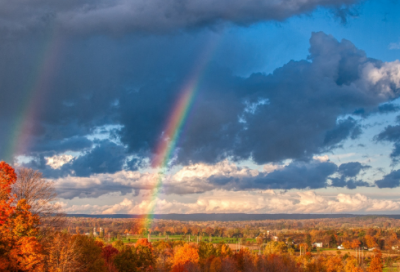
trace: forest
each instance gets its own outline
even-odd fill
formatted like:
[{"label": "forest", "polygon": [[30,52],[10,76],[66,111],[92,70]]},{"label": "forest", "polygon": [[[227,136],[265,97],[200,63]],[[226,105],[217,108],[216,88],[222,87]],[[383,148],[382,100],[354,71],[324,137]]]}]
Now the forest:
[{"label": "forest", "polygon": [[244,271],[310,271],[347,271],[398,271],[400,259],[399,251],[400,220],[391,218],[372,216],[361,216],[349,218],[293,220],[225,221],[227,222],[205,221],[181,221],[154,219],[133,219],[66,217],[55,201],[56,195],[53,184],[43,178],[39,172],[29,169],[14,169],[4,162],[0,162],[0,271],[72,271],[107,271],[111,272],[140,271]]}]

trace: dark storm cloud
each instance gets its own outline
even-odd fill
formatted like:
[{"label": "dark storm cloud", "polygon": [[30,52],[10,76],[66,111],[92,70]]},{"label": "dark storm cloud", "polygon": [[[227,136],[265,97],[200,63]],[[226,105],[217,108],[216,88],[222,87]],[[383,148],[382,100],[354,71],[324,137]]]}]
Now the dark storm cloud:
[{"label": "dark storm cloud", "polygon": [[[326,151],[339,146],[342,141],[349,138],[354,139],[362,132],[356,119],[350,117],[339,119],[343,115],[352,113],[357,109],[362,108],[367,112],[376,111],[379,104],[398,96],[394,88],[387,94],[380,87],[380,81],[373,85],[365,75],[366,67],[381,67],[381,62],[366,57],[364,52],[355,48],[353,44],[346,40],[339,42],[332,37],[323,33],[312,34],[309,61],[293,61],[274,71],[272,75],[254,74],[247,78],[232,77],[227,71],[213,71],[206,77],[204,85],[200,91],[185,130],[185,135],[180,144],[181,149],[178,160],[183,163],[204,161],[210,163],[229,157],[239,160],[251,158],[258,164],[293,158],[308,158],[315,154]],[[258,103],[264,100],[269,103]]]},{"label": "dark storm cloud", "polygon": [[355,115],[357,115],[362,117],[365,118],[369,117],[370,115],[377,114],[387,114],[397,112],[400,110],[400,108],[398,105],[388,102],[390,103],[384,103],[380,105],[377,109],[369,111],[367,111],[364,109],[363,108],[357,109],[352,113]]},{"label": "dark storm cloud", "polygon": [[374,138],[378,141],[382,141],[397,142],[399,139],[400,141],[400,126],[396,125],[396,126],[389,125],[379,134]]},{"label": "dark storm cloud", "polygon": [[96,147],[84,154],[75,159],[69,164],[64,165],[63,170],[78,176],[87,177],[93,174],[106,173],[114,173],[122,170],[124,164],[126,159],[125,148],[112,142],[106,140],[98,143]]},{"label": "dark storm cloud", "polygon": [[353,139],[357,138],[357,136],[361,134],[361,129],[356,120],[350,117],[344,120],[339,120],[335,128],[326,132],[325,138],[324,141],[324,145],[330,146],[332,145],[333,146],[339,143],[344,139],[349,138]]},{"label": "dark storm cloud", "polygon": [[397,105],[390,103],[386,103],[384,104],[380,106],[379,105],[378,111],[379,109],[379,113],[389,113],[396,112],[400,110],[400,107]]},{"label": "dark storm cloud", "polygon": [[400,185],[400,170],[395,170],[388,174],[383,177],[383,179],[375,181],[375,184],[380,188],[392,188],[399,187]]},{"label": "dark storm cloud", "polygon": [[364,181],[359,180],[355,180],[351,179],[347,181],[347,188],[350,189],[356,189],[358,187],[370,187],[372,186],[368,183]]},{"label": "dark storm cloud", "polygon": [[[369,186],[368,182],[349,180],[347,180],[343,177],[341,177],[339,182],[338,179],[328,177],[336,173],[340,173],[340,166],[338,169],[337,165],[331,162],[321,162],[317,161],[305,162],[300,162],[296,161],[281,169],[275,170],[274,172],[261,176],[256,177],[251,181],[245,181],[240,184],[244,187],[238,187],[241,189],[248,189],[252,188],[263,189],[313,189],[324,188],[329,186],[336,187],[342,187],[346,186],[350,189],[354,189],[358,186]],[[327,184],[329,180],[332,180],[331,186]]]},{"label": "dark storm cloud", "polygon": [[332,11],[335,16],[340,20],[342,24],[346,25],[348,22],[348,18],[353,18],[359,16],[359,12],[357,8],[353,6],[345,6],[343,7],[338,7],[333,9]]},{"label": "dark storm cloud", "polygon": [[257,178],[254,182],[254,184],[265,184],[264,188],[277,189],[305,189],[307,188],[312,189],[323,188],[327,186],[327,177],[333,174],[337,170],[337,166],[335,164],[328,162],[316,162],[310,163],[298,162],[294,162],[287,166],[281,170],[276,170],[264,177]]},{"label": "dark storm cloud", "polygon": [[375,140],[378,142],[383,142],[385,141],[393,143],[394,147],[390,156],[392,159],[393,163],[397,163],[399,159],[400,155],[400,125],[388,125],[382,132],[375,136]]},{"label": "dark storm cloud", "polygon": [[331,185],[329,186],[336,187],[346,187],[349,189],[355,189],[358,187],[370,187],[370,184],[366,182],[360,180],[356,180],[352,179],[347,180],[343,177],[339,178],[330,178],[331,182]]},{"label": "dark storm cloud", "polygon": [[57,27],[64,31],[79,33],[114,33],[119,34],[129,32],[156,33],[180,29],[201,27],[227,23],[246,25],[260,21],[283,20],[292,16],[310,12],[319,7],[334,8],[338,16],[344,21],[349,13],[348,7],[360,1],[354,0],[291,0],[287,1],[253,0],[248,1],[236,0],[213,1],[205,0],[143,0],[135,1],[123,0],[109,1],[103,0],[95,1],[89,0],[79,1],[75,0],[63,1],[40,0],[32,1],[8,1],[2,0],[0,4],[1,29],[6,32],[26,32]]},{"label": "dark storm cloud", "polygon": [[357,162],[348,162],[350,163],[345,163],[340,165],[337,170],[337,175],[338,173],[339,177],[329,178],[331,181],[331,185],[329,186],[336,187],[346,187],[349,189],[354,189],[358,187],[368,187],[372,186],[368,183],[364,181],[360,180],[356,180],[355,178],[361,171],[362,170],[370,168],[370,166],[366,165],[362,165],[361,163]]},{"label": "dark storm cloud", "polygon": [[394,163],[398,162],[398,158],[400,155],[400,142],[395,142],[394,145],[394,149],[393,149],[391,154],[390,155],[393,160]]},{"label": "dark storm cloud", "polygon": [[49,139],[43,140],[34,144],[31,150],[32,153],[37,153],[43,151],[54,153],[54,154],[69,151],[82,151],[88,149],[92,147],[92,141],[91,141],[85,137],[79,136],[72,136],[74,137],[55,140],[51,140]]},{"label": "dark storm cloud", "polygon": [[[283,189],[287,190],[294,189],[314,189],[330,187],[346,187],[349,189],[354,189],[357,187],[370,187],[370,184],[364,181],[353,179],[363,169],[369,168],[369,166],[363,165],[357,162],[352,162],[340,165],[339,167],[335,164],[331,162],[322,162],[315,160],[306,162],[302,161],[295,161],[281,169],[278,169],[270,173],[261,173],[255,176],[241,177],[230,177],[218,176],[209,178],[208,181],[221,188],[231,190],[268,189]],[[330,177],[336,173],[341,177],[337,178]],[[331,183],[327,183],[330,179]]]},{"label": "dark storm cloud", "polygon": [[[34,159],[27,163],[22,163],[20,166],[27,168],[39,169],[46,178],[57,178],[64,177],[69,175],[83,177],[88,177],[94,174],[107,173],[111,174],[122,170],[126,162],[128,162],[127,169],[132,170],[136,170],[142,161],[138,160],[133,160],[127,161],[126,148],[108,140],[100,140],[91,141],[86,138],[83,148],[74,150],[69,145],[65,149],[61,149],[61,151],[79,151],[82,153],[63,165],[59,168],[55,169],[51,168],[48,164],[47,158],[57,154],[54,149],[41,153],[36,151],[31,153]],[[92,149],[87,148],[93,146]]]},{"label": "dark storm cloud", "polygon": [[352,162],[348,163],[345,163],[340,165],[338,171],[343,177],[354,177],[359,174],[361,170],[369,168],[369,166],[365,166],[358,162]]},{"label": "dark storm cloud", "polygon": [[[269,75],[258,73],[245,77],[235,76],[230,70],[215,63],[210,63],[202,74],[202,80],[197,83],[198,90],[177,143],[176,162],[185,165],[199,162],[214,163],[227,158],[238,160],[252,159],[257,164],[281,161],[287,159],[306,160],[317,154],[339,147],[344,140],[356,138],[361,132],[357,117],[348,116],[362,108],[365,113],[378,111],[378,106],[397,97],[394,75],[388,70],[385,78],[371,80],[368,72],[384,67],[384,63],[366,57],[365,53],[346,40],[338,41],[328,34],[313,32],[310,42],[310,54],[307,60],[291,61]],[[63,59],[63,64],[52,80],[37,110],[32,144],[25,154],[39,158],[68,150],[75,150],[79,144],[86,156],[75,158],[86,168],[72,167],[76,175],[88,176],[92,173],[104,173],[117,171],[124,162],[131,170],[140,166],[137,162],[128,162],[128,156],[132,155],[142,159],[150,157],[162,135],[169,116],[192,69],[198,65],[196,55],[205,42],[200,33],[189,46],[179,47],[181,40],[148,38],[138,41],[126,38],[126,47],[104,38],[70,43]],[[0,100],[0,122],[18,115],[19,107],[9,107],[10,102],[24,99],[24,92],[19,88],[23,71],[17,74],[11,73],[18,68],[14,62],[9,61],[10,66],[1,70],[2,95],[7,99]],[[93,134],[98,127],[117,124],[121,129],[113,129],[112,135],[123,142],[116,153],[98,149],[92,157],[85,135]],[[7,55],[18,60],[23,47],[18,47],[14,51],[10,49]],[[2,138],[0,148],[7,145],[7,139]],[[110,168],[104,165],[110,161]]]},{"label": "dark storm cloud", "polygon": [[[246,1],[172,0],[60,1],[40,0],[0,1],[0,32],[3,38],[0,49],[0,160],[4,158],[15,133],[23,129],[29,132],[26,148],[16,149],[35,159],[25,165],[41,170],[46,177],[67,179],[58,190],[61,198],[95,197],[112,192],[127,193],[147,188],[149,181],[126,183],[127,176],[115,180],[113,175],[141,168],[153,154],[158,142],[163,139],[165,126],[184,85],[199,65],[199,56],[210,43],[218,43],[220,33],[206,30],[229,24],[246,25],[262,21],[284,20],[292,16],[308,13],[319,7],[330,8],[345,23],[347,17],[357,15],[351,7],[358,0],[254,0]],[[384,113],[398,111],[399,107],[389,103],[399,95],[395,71],[388,69],[370,76],[370,72],[384,68],[387,63],[368,58],[365,53],[347,40],[338,41],[331,36],[321,33],[312,33],[308,59],[291,61],[267,75],[261,71],[247,76],[238,76],[215,57],[198,76],[197,93],[180,132],[173,163],[185,165],[202,162],[212,164],[228,158],[232,161],[251,160],[257,164],[261,164],[292,159],[292,163],[281,169],[247,178],[214,176],[202,186],[197,183],[186,188],[168,186],[168,193],[194,193],[220,188],[231,190],[262,189],[314,189],[332,186],[352,188],[370,185],[355,178],[365,166],[355,163],[338,166],[331,162],[311,161],[312,156],[340,147],[346,139],[356,139],[362,132],[359,120],[377,112]],[[391,141],[396,145],[391,157],[400,157],[400,141],[395,128],[388,128],[377,137],[377,141]],[[58,169],[51,169],[45,157],[72,152],[79,155]],[[260,59],[262,52],[239,51],[237,63],[253,58]],[[101,140],[98,129],[117,124],[109,134],[109,140]],[[375,184],[385,187],[394,180],[390,175]],[[19,127],[21,119],[29,121],[29,127]]]}]

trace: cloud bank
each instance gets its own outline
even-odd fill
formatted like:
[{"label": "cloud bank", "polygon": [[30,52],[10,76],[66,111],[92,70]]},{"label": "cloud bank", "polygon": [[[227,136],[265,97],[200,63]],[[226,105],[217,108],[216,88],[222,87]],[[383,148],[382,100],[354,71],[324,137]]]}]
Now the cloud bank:
[{"label": "cloud bank", "polygon": [[[306,60],[291,61],[270,74],[255,73],[247,77],[238,77],[225,68],[211,63],[202,75],[194,104],[189,113],[174,154],[174,164],[183,166],[200,163],[213,164],[228,159],[235,161],[251,160],[257,164],[278,163],[288,159],[306,161],[315,156],[341,147],[345,140],[358,138],[362,132],[359,119],[374,114],[397,110],[387,103],[399,97],[400,75],[400,61],[386,63],[368,57],[348,40],[338,41],[332,36],[319,32],[311,34],[309,56]],[[169,66],[171,74],[162,74],[154,80],[157,70],[153,70],[146,75],[136,74],[131,62],[119,62],[117,70],[109,69],[116,66],[97,66],[90,62],[90,68],[80,60],[72,58],[54,79],[58,83],[48,90],[48,94],[31,123],[30,137],[24,154],[35,159],[29,166],[34,166],[44,172],[45,176],[55,178],[69,175],[87,177],[93,174],[112,173],[124,170],[135,170],[153,156],[152,152],[159,141],[168,140],[163,138],[163,128],[185,82],[183,69],[187,64]],[[4,88],[5,100],[0,101],[0,116],[17,116],[18,108],[10,108],[7,98],[16,99],[22,95],[17,88]],[[75,157],[57,170],[51,169],[46,163],[46,157],[58,156],[68,152],[75,152]],[[10,86],[18,85],[19,80],[13,81],[13,76],[7,77],[13,69],[7,69],[2,76]],[[7,149],[7,137],[0,136],[0,152]],[[10,128],[10,119],[0,119],[4,128]],[[89,55],[83,57],[83,61],[96,57],[88,51],[82,50]],[[394,136],[382,136],[377,139],[394,141]],[[105,133],[107,138],[95,139],[99,133]],[[321,169],[322,176],[335,170]],[[359,182],[354,180],[346,187],[354,187]],[[111,63],[120,58],[110,55]],[[221,184],[228,181],[214,180]],[[316,176],[316,184],[321,180]],[[335,184],[343,184],[342,180]],[[124,66],[127,70],[121,71]]]},{"label": "cloud bank", "polygon": [[[270,191],[263,194],[257,194],[249,192],[235,192],[215,191],[210,194],[199,196],[195,202],[188,203],[176,201],[171,201],[161,198],[155,199],[156,205],[156,209],[155,213],[256,213],[363,213],[380,213],[384,212],[388,213],[397,212],[400,208],[400,202],[392,200],[374,199],[358,193],[354,195],[346,194],[339,194],[330,197],[319,195],[312,191],[307,191],[283,195]],[[64,203],[64,209],[69,213],[80,213],[113,214],[117,213],[126,214],[140,214],[147,213],[147,207],[151,204],[149,200],[136,201],[126,198],[119,203],[112,205],[68,205]]]},{"label": "cloud bank", "polygon": [[[261,171],[244,166],[239,166],[227,160],[212,165],[200,164],[186,166],[163,177],[162,187],[158,189],[158,193],[168,195],[175,194],[179,195],[200,194],[214,190],[235,191],[262,191],[266,190],[315,189],[333,187],[346,187],[353,190],[358,186],[370,187],[369,183],[355,179],[361,170],[354,172],[352,178],[340,175],[340,168],[354,163],[343,164],[339,167],[335,164],[328,161],[323,162],[319,161],[304,162],[294,161],[287,165],[265,165]],[[54,180],[60,198],[68,199],[79,198],[96,198],[109,193],[117,193],[124,195],[133,193],[137,196],[141,192],[153,191],[158,180],[158,173],[134,171],[120,171],[112,174],[94,174],[89,177],[82,177],[70,176]],[[332,177],[335,175],[341,178]],[[365,168],[368,166],[360,166]]]},{"label": "cloud bank", "polygon": [[[293,197],[281,198],[273,193],[268,197],[253,197],[257,191],[277,190],[309,190],[323,188],[342,188],[353,189],[360,187],[394,188],[400,186],[399,170],[395,170],[371,184],[361,177],[370,167],[359,162],[333,163],[326,155],[364,136],[362,122],[373,115],[388,115],[399,111],[400,107],[393,101],[399,97],[400,79],[400,61],[386,62],[369,57],[349,40],[339,40],[323,32],[312,33],[309,42],[309,55],[302,59],[289,61],[269,74],[251,67],[236,71],[230,63],[247,63],[267,57],[269,48],[242,51],[240,41],[245,35],[224,42],[228,32],[260,22],[280,22],[292,17],[311,14],[316,10],[328,10],[345,22],[347,17],[356,15],[352,10],[361,0],[251,0],[247,1],[171,0],[60,1],[40,0],[0,1],[0,33],[3,38],[0,44],[0,158],[11,162],[16,154],[21,165],[38,169],[55,182],[61,198],[67,200],[100,199],[110,194],[133,195],[136,200],[126,199],[117,205],[68,207],[67,211],[127,212],[144,209],[149,203],[138,199],[154,187],[158,169],[151,169],[150,162],[154,155],[154,149],[160,141],[168,141],[163,130],[185,85],[197,69],[204,52],[209,53],[205,68],[198,73],[194,80],[197,91],[169,163],[160,193],[168,197],[191,195],[199,196],[197,202],[175,202],[160,198],[165,210],[186,212],[233,211],[260,212],[292,210],[299,212],[325,212],[329,205],[337,211],[373,211],[399,209],[396,201],[374,200],[360,194],[352,195],[342,194],[329,198],[302,191]],[[400,129],[398,125],[389,125],[375,137],[375,142],[388,142],[394,146],[391,157],[394,166],[400,158]],[[228,199],[227,194],[235,195],[236,199]],[[239,166],[250,162],[253,167]],[[233,50],[227,58],[226,51]],[[216,197],[217,190],[222,197]]]},{"label": "cloud bank", "polygon": [[170,31],[219,25],[227,23],[246,25],[261,21],[268,21],[272,20],[281,21],[293,16],[308,13],[319,7],[333,8],[341,11],[340,17],[346,17],[346,8],[359,1],[353,0],[296,0],[282,1],[254,0],[246,1],[234,0],[227,1],[191,0],[187,1],[171,0],[146,0],[132,1],[124,0],[108,1],[104,0],[96,1],[87,0],[81,1],[72,0],[67,2],[62,2],[46,0],[37,0],[33,1],[0,1],[2,31],[11,32],[23,32],[42,31],[46,29],[58,28],[64,31],[75,33],[106,34],[120,34],[129,32],[152,33],[160,33]]}]

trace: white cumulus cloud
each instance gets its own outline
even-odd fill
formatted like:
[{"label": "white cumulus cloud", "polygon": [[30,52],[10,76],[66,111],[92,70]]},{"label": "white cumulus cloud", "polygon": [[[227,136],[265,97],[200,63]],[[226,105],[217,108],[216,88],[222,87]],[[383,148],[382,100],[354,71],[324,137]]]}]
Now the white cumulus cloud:
[{"label": "white cumulus cloud", "polygon": [[52,168],[54,169],[58,169],[62,167],[65,164],[71,161],[74,157],[72,155],[68,155],[64,154],[62,155],[55,155],[51,157],[46,157],[46,165],[48,165]]},{"label": "white cumulus cloud", "polygon": [[72,206],[64,205],[65,211],[69,213],[126,214],[145,214],[149,212],[149,207],[155,205],[154,213],[158,214],[177,213],[332,213],[376,213],[400,211],[400,202],[394,200],[374,199],[361,194],[345,194],[341,193],[334,196],[327,196],[319,195],[313,191],[279,194],[273,194],[241,191],[235,192],[229,192],[220,190],[216,190],[205,194],[200,195],[191,202],[187,202],[175,200],[170,200],[160,197],[153,199],[137,199],[137,200],[125,198],[122,202],[111,205],[70,205]]}]

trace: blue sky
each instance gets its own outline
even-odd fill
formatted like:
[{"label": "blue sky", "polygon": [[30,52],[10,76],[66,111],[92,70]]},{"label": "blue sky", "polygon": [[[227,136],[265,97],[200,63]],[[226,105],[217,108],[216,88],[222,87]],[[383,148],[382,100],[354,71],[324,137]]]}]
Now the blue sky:
[{"label": "blue sky", "polygon": [[[69,3],[32,2],[22,8],[21,3],[0,2],[4,9],[0,30],[4,38],[1,43],[0,110],[0,158],[20,167],[30,167],[41,171],[45,178],[53,180],[59,194],[60,203],[68,213],[144,213],[153,200],[159,213],[224,212],[268,213],[292,212],[307,213],[398,213],[400,209],[400,194],[396,192],[400,184],[400,127],[397,120],[400,115],[400,61],[399,2],[392,0],[379,1],[333,0],[303,1],[222,1],[217,4],[199,0],[177,1],[150,0],[133,2],[120,0],[112,2],[73,1]],[[151,166],[157,143],[171,140],[165,137],[165,125],[182,91],[182,87],[202,60],[207,64],[196,79],[197,91],[184,123],[156,200],[151,199],[158,169]],[[205,60],[200,59],[211,44],[213,49]]]}]

